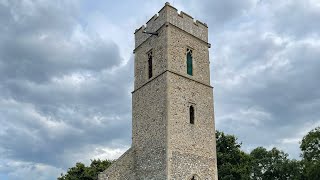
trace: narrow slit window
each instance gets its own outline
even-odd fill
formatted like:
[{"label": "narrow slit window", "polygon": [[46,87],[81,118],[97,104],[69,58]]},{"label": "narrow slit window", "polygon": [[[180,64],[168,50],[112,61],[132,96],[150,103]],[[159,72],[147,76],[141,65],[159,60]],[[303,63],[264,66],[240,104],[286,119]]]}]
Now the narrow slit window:
[{"label": "narrow slit window", "polygon": [[152,69],[153,68],[152,65],[152,51],[148,53],[148,78],[150,79],[151,78],[153,74]]},{"label": "narrow slit window", "polygon": [[190,116],[189,114],[190,118],[190,124],[194,124],[194,118],[195,120],[194,112],[194,108],[195,107],[191,106],[189,108],[189,112]]},{"label": "narrow slit window", "polygon": [[187,49],[187,56],[186,54],[187,58],[186,56],[187,60],[187,74],[191,75],[192,77],[193,73],[193,61],[192,50],[188,48]]}]

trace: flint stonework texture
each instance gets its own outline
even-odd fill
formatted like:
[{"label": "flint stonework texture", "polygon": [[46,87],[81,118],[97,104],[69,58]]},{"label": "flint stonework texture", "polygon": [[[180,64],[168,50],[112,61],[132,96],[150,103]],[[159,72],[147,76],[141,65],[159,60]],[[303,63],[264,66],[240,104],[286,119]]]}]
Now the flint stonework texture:
[{"label": "flint stonework texture", "polygon": [[[209,51],[210,45],[208,41],[208,28],[206,24],[196,20],[184,12],[179,12],[167,2],[164,7],[144,25],[135,31],[134,91],[132,93],[132,147],[107,169],[98,176],[98,180],[189,180],[193,179],[200,180],[218,180],[217,175],[215,130],[213,98],[213,89],[210,85]],[[192,49],[192,67],[193,75],[187,75],[186,49]],[[149,77],[148,55],[152,51],[152,78]],[[194,107],[194,124],[190,123],[190,106]],[[144,33],[142,31],[157,32],[157,36]]]}]

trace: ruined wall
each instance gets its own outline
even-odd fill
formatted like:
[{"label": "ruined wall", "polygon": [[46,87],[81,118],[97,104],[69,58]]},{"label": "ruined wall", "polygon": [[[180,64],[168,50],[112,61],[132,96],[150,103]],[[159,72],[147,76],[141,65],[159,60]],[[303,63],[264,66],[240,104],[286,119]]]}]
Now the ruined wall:
[{"label": "ruined wall", "polygon": [[133,149],[131,148],[130,148],[120,157],[118,158],[116,162],[115,162],[107,169],[103,172],[98,175],[98,179],[101,180],[134,180],[136,179],[135,175],[134,162],[135,154]]}]

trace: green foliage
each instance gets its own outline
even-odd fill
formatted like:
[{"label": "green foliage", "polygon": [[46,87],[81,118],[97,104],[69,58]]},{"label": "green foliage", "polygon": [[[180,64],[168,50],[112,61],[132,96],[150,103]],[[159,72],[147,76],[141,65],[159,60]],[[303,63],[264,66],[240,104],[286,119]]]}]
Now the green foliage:
[{"label": "green foliage", "polygon": [[288,159],[288,154],[284,153],[284,152],[274,148],[269,151],[262,147],[258,147],[251,152],[250,155],[252,159],[251,170],[251,178],[254,179],[270,180],[295,179],[301,179],[302,177],[302,167],[299,161],[293,160]]},{"label": "green foliage", "polygon": [[91,161],[91,163],[89,167],[87,167],[82,163],[76,163],[76,166],[71,168],[70,167],[68,171],[65,175],[61,174],[61,177],[58,177],[58,180],[97,180],[98,173],[103,171],[109,167],[112,163],[112,161],[106,160],[102,161],[98,159],[99,160],[95,160]]},{"label": "green foliage", "polygon": [[256,180],[320,180],[320,127],[317,127],[308,133],[303,139],[300,146],[302,153],[302,160],[289,159],[286,153],[276,148],[269,150],[263,147],[257,147],[248,154],[241,150],[241,143],[237,143],[237,138],[233,135],[229,135],[218,131],[216,132],[217,148],[217,156],[218,174],[219,180],[245,180],[249,179]]},{"label": "green foliage", "polygon": [[300,146],[302,152],[302,156],[305,160],[309,162],[316,161],[320,161],[320,127],[317,127],[311,131],[305,136],[303,138],[302,142]]},{"label": "green foliage", "polygon": [[305,167],[307,168],[305,170],[307,178],[309,180],[319,180],[320,178],[320,162],[318,161],[319,162],[307,163]]},{"label": "green foliage", "polygon": [[317,127],[309,132],[306,136],[304,136],[300,146],[302,153],[303,160],[302,161],[304,165],[304,171],[306,175],[308,180],[319,180],[320,178],[320,127]]},{"label": "green foliage", "polygon": [[232,135],[226,135],[222,132],[216,131],[217,151],[217,157],[218,171],[219,179],[224,180],[232,180],[245,179],[249,179],[250,160],[250,156],[242,151],[241,150],[241,143],[238,143],[236,137]]}]

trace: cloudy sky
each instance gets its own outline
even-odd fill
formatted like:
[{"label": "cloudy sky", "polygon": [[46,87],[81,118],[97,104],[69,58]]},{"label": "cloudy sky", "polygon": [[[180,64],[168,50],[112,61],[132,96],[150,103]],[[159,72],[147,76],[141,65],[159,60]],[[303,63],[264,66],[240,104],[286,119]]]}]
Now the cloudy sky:
[{"label": "cloudy sky", "polygon": [[[116,158],[129,148],[131,143],[131,92],[133,88],[133,64],[134,30],[142,25],[164,5],[165,1],[159,0],[112,1],[98,0],[55,0],[0,0],[0,179],[21,180],[52,180],[78,161],[88,163],[95,158]],[[216,128],[230,134],[235,134],[243,144],[243,149],[249,151],[258,146],[270,148],[275,146],[290,154],[290,158],[299,158],[299,141],[307,132],[320,124],[320,31],[320,0],[202,0],[171,0],[170,3],[181,10],[208,24],[209,28],[211,70],[212,74],[211,83],[214,87]]]}]

